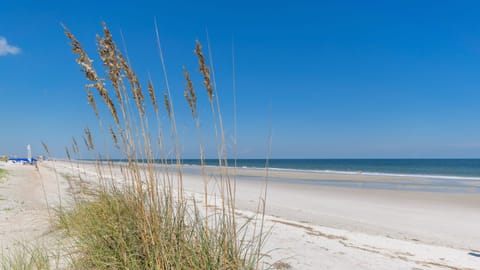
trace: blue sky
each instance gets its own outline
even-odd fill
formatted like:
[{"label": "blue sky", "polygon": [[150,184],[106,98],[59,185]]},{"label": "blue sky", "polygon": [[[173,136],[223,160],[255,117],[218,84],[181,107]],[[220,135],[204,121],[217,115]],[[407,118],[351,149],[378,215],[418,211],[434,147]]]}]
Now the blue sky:
[{"label": "blue sky", "polygon": [[[85,80],[74,60],[60,24],[64,23],[70,28],[91,55],[95,54],[95,34],[101,31],[101,22],[105,20],[118,42],[123,32],[133,67],[144,83],[149,72],[160,89],[163,82],[155,40],[153,20],[157,18],[179,124],[184,157],[195,157],[197,152],[196,138],[183,95],[182,65],[194,72],[198,65],[193,50],[196,38],[206,43],[206,28],[210,37],[219,93],[226,122],[227,138],[232,139],[232,43],[234,48],[238,114],[238,154],[243,158],[266,157],[270,125],[272,130],[271,156],[275,158],[384,158],[407,157],[480,157],[480,4],[476,1],[110,1],[87,1],[78,2],[66,1],[3,1],[0,10],[0,154],[23,154],[27,142],[41,155],[40,141],[46,141],[56,156],[62,156],[73,135],[80,137],[85,126],[96,127],[97,122],[86,101],[84,88]],[[208,107],[201,107],[200,116],[208,127],[210,113]],[[212,142],[205,135],[208,155],[215,153]]]}]

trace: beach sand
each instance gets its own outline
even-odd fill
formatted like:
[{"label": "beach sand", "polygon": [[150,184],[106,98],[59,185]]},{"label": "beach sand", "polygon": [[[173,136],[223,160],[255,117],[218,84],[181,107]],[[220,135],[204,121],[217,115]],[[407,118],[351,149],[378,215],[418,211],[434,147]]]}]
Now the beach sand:
[{"label": "beach sand", "polygon": [[[396,181],[401,184],[414,186],[421,182],[429,182],[429,178],[378,176],[359,174],[340,174],[274,171],[269,173],[272,178],[265,187],[264,170],[237,169],[238,180],[236,187],[238,216],[254,216],[263,189],[267,186],[265,228],[271,232],[263,250],[266,255],[264,262],[265,266],[272,265],[274,269],[480,269],[480,193],[439,192],[362,188],[363,183]],[[58,175],[80,175],[95,182],[96,169],[92,163],[83,163],[76,167],[65,161],[39,163],[41,177],[22,167],[6,168],[11,172],[2,185],[0,195],[8,199],[0,201],[0,210],[11,203],[15,209],[29,209],[27,213],[22,210],[12,210],[2,214],[0,228],[2,245],[11,243],[11,239],[34,239],[48,231],[48,217],[39,181],[43,178],[49,199],[56,196],[56,179],[60,179],[62,192],[67,192],[67,186],[63,177],[55,178],[54,166]],[[203,191],[203,179],[197,167],[187,167],[183,179],[186,191],[199,197]],[[345,181],[355,184],[348,188],[304,183],[295,183],[295,179],[310,181]],[[214,198],[219,186],[214,168],[208,170],[209,178],[209,194]],[[114,170],[112,177],[120,181],[120,170]],[[12,202],[24,200],[24,204],[16,205]]]},{"label": "beach sand", "polygon": [[[4,255],[12,254],[24,248],[28,249],[46,247],[55,247],[58,239],[53,234],[51,228],[51,222],[55,216],[54,209],[59,208],[62,198],[68,200],[67,184],[64,178],[48,168],[37,170],[34,166],[26,165],[8,165],[1,163],[0,168],[7,170],[7,175],[0,179],[0,246]],[[53,254],[57,251],[52,250]]]}]

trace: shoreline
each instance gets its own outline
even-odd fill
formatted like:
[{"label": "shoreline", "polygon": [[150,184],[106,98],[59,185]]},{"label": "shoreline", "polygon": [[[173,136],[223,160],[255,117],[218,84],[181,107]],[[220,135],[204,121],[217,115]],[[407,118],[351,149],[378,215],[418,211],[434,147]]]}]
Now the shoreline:
[{"label": "shoreline", "polygon": [[[407,175],[371,173],[358,173],[303,170],[279,169],[268,169],[268,177],[265,178],[267,171],[265,168],[248,168],[234,167],[228,166],[221,169],[228,170],[233,176],[234,172],[237,180],[244,181],[263,181],[283,183],[342,188],[401,191],[405,191],[433,193],[476,194],[480,194],[480,179],[461,177],[439,177],[416,175]],[[197,174],[201,174],[202,167],[199,165],[190,165],[182,164],[181,167],[184,173]],[[95,164],[100,161],[88,160],[74,160],[70,161],[66,160],[57,159],[50,162],[61,162],[81,164]],[[173,173],[177,168],[175,164],[165,166],[159,163],[154,164],[160,170],[167,168]],[[206,165],[206,170],[211,176],[218,172],[219,166]],[[124,161],[113,161],[113,163],[121,166],[127,163]],[[103,160],[103,165],[108,165],[109,161]]]},{"label": "shoreline", "polygon": [[[273,182],[319,186],[346,188],[382,190],[398,190],[428,192],[471,194],[480,193],[480,181],[461,178],[456,179],[432,178],[421,176],[417,176],[381,174],[323,172],[313,171],[289,170],[282,170],[268,169],[268,178],[265,178],[267,173],[266,169],[237,168],[231,167],[227,169],[233,174],[234,171],[238,180],[264,181]],[[201,166],[197,165],[186,165],[182,167],[186,173],[198,174],[201,170]],[[219,168],[215,166],[207,166],[207,172],[215,172]]]},{"label": "shoreline", "polygon": [[[445,174],[435,174],[413,173],[403,173],[362,170],[345,170],[323,169],[302,169],[292,168],[272,167],[268,167],[269,172],[280,172],[303,173],[335,174],[342,175],[354,175],[377,176],[402,177],[409,178],[434,179],[451,180],[480,181],[480,176]],[[244,166],[239,166],[235,167],[230,165],[228,166],[224,166],[224,168],[240,170],[253,170],[261,172],[266,170],[266,167]],[[200,168],[201,164],[187,163],[182,163],[182,167],[196,167]],[[94,163],[101,160],[83,160],[72,160],[73,162],[84,163]],[[218,165],[205,165],[206,168],[218,168]],[[127,161],[121,160],[111,160],[115,163],[124,163]],[[53,161],[69,162],[68,160],[62,159],[54,159]],[[176,166],[175,162],[167,165],[170,166]],[[440,160],[456,160],[454,159],[437,159]],[[104,160],[102,161],[106,162],[109,160]],[[157,162],[154,164],[161,164]],[[424,160],[430,160],[429,158]],[[463,160],[462,158],[457,160]]]}]

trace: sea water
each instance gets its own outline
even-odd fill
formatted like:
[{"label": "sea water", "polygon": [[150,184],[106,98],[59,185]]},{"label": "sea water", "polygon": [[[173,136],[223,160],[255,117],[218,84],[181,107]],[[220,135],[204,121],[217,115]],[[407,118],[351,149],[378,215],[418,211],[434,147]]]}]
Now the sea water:
[{"label": "sea water", "polygon": [[[270,181],[317,185],[362,188],[371,188],[424,191],[443,192],[480,193],[480,159],[273,159],[269,160],[261,159],[240,159],[236,160],[228,160],[228,165],[243,168],[261,169],[267,167],[271,170],[303,171],[310,172],[323,172],[343,174],[384,175],[385,182],[362,181],[351,181],[323,180],[279,179],[271,178]],[[201,161],[194,159],[185,159],[182,164],[199,165]],[[218,160],[206,159],[206,165],[214,166],[218,165]],[[396,176],[395,181],[388,181],[390,176]],[[240,179],[248,179],[251,177],[240,177]],[[398,177],[405,179],[403,183]],[[421,181],[414,181],[420,178],[424,179]]]},{"label": "sea water", "polygon": [[[229,165],[237,164],[237,167],[254,168],[264,168],[268,165],[269,169],[288,169],[293,170],[348,173],[356,173],[360,172],[368,174],[385,174],[410,175],[448,177],[459,177],[476,178],[480,179],[480,159],[273,159],[269,160],[261,159],[239,159],[237,160],[228,160]],[[196,159],[186,159],[182,161],[185,164],[199,165],[200,161]],[[206,159],[206,165],[218,165],[218,160],[210,159]]]}]

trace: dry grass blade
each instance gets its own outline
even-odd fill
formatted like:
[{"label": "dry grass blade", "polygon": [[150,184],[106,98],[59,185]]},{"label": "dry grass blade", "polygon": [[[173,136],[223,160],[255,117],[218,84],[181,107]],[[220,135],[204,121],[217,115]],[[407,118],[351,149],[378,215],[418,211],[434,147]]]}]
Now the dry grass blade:
[{"label": "dry grass blade", "polygon": [[209,97],[209,101],[213,103],[213,89],[210,76],[210,70],[206,63],[206,62],[202,49],[202,47],[199,41],[197,39],[196,43],[196,47],[194,51],[197,56],[199,60],[199,70],[201,74],[202,74],[204,79],[203,84],[205,87],[207,91]]}]

